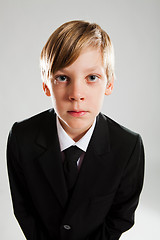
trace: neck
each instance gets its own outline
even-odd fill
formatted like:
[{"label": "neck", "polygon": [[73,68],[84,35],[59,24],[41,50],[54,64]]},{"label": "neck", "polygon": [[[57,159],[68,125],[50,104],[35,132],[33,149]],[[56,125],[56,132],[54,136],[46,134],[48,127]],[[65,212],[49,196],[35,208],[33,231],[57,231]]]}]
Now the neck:
[{"label": "neck", "polygon": [[78,142],[86,133],[89,129],[86,130],[86,131],[78,134],[74,133],[76,134],[72,134],[66,133],[76,142]]},{"label": "neck", "polygon": [[74,129],[68,126],[62,122],[62,121],[59,117],[59,121],[62,127],[69,136],[76,142],[80,140],[86,133],[91,127],[93,123],[88,126],[88,127],[84,129],[82,128]]}]

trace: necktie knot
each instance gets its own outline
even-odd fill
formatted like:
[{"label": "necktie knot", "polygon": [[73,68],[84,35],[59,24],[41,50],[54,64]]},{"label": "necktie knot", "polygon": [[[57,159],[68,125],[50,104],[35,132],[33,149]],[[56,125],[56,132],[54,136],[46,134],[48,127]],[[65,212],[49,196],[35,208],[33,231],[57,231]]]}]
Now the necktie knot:
[{"label": "necktie knot", "polygon": [[83,152],[81,149],[76,146],[72,146],[64,150],[65,157],[67,161],[70,161],[77,162],[77,161]]}]

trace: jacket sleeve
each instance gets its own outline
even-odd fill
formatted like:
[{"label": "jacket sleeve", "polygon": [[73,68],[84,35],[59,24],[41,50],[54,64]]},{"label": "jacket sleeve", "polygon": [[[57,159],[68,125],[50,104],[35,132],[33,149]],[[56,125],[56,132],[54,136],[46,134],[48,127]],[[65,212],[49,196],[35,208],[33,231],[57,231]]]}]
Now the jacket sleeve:
[{"label": "jacket sleeve", "polygon": [[20,155],[18,149],[17,143],[16,141],[15,130],[16,122],[11,130],[8,138],[7,149],[7,163],[9,180],[11,193],[14,212],[15,216],[17,219],[26,238],[26,239],[31,240],[38,240],[45,239],[45,237],[43,237],[43,232],[41,232],[40,227],[38,221],[37,223],[34,216],[33,207],[31,201],[29,201],[29,195],[25,181],[25,179],[23,173],[23,167],[21,166],[20,159]]},{"label": "jacket sleeve", "polygon": [[120,183],[112,205],[109,212],[106,217],[105,221],[89,239],[96,240],[118,240],[122,233],[126,231],[132,227],[134,223],[134,214],[137,207],[139,201],[139,197],[142,189],[143,184],[144,172],[144,150],[142,140],[139,134],[137,140],[127,164],[123,173],[123,176]]}]

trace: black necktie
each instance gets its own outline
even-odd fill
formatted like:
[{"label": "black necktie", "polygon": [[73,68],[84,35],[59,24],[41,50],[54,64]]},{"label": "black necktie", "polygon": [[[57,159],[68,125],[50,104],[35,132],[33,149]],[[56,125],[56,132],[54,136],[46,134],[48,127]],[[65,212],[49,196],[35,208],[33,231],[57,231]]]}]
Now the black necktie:
[{"label": "black necktie", "polygon": [[82,150],[75,146],[72,146],[64,150],[65,158],[63,168],[64,166],[64,172],[66,180],[66,184],[67,184],[68,191],[71,191],[76,181],[78,174],[77,161],[83,152]]}]

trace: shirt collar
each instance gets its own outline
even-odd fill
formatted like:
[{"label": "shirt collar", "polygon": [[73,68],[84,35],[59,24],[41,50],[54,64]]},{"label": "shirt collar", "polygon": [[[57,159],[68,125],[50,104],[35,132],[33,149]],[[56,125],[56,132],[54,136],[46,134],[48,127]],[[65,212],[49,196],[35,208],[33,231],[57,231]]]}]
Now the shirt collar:
[{"label": "shirt collar", "polygon": [[93,131],[95,127],[96,119],[94,121],[92,125],[88,131],[86,133],[79,141],[75,142],[65,131],[61,125],[59,120],[58,117],[56,118],[57,130],[60,146],[61,151],[62,151],[70,147],[71,146],[76,146],[78,147],[85,152],[86,152],[88,145],[92,135]]}]

